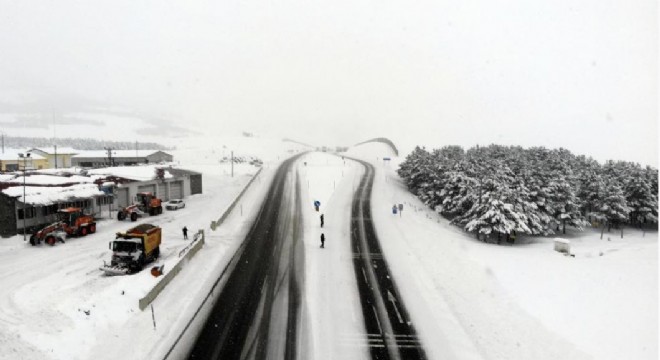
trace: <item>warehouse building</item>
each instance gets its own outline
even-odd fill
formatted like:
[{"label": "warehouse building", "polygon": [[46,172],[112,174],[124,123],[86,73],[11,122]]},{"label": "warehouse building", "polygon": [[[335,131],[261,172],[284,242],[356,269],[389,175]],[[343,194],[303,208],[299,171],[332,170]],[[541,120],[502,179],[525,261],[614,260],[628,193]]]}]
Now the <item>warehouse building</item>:
[{"label": "warehouse building", "polygon": [[74,155],[71,160],[72,166],[87,168],[95,168],[119,166],[130,166],[140,164],[155,164],[173,161],[173,156],[165,152],[158,150],[112,150],[109,152],[105,150],[81,151]]}]

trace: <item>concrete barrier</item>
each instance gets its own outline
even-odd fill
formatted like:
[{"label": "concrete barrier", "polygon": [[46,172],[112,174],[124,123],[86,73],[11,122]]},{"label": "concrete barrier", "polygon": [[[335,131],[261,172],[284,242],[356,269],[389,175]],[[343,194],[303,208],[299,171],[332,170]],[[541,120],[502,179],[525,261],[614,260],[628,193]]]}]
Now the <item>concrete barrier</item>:
[{"label": "concrete barrier", "polygon": [[191,243],[179,253],[179,260],[171,270],[165,269],[165,274],[161,279],[144,297],[139,300],[139,306],[140,310],[144,310],[174,278],[181,270],[185,262],[190,259],[201,249],[204,244],[204,230],[200,230],[195,235]]},{"label": "concrete barrier", "polygon": [[250,186],[259,175],[263,168],[259,168],[257,172],[250,180],[239,194],[233,201],[226,209],[217,221],[213,221],[210,226],[213,231],[222,224],[231,212],[241,198]]}]

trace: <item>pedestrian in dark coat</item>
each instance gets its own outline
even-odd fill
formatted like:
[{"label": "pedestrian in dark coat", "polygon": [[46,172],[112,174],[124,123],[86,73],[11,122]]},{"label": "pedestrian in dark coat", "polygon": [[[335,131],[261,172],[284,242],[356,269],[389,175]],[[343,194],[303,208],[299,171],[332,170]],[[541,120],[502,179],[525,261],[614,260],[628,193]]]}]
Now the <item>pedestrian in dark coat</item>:
[{"label": "pedestrian in dark coat", "polygon": [[323,228],[324,224],[324,216],[322,213],[320,216],[320,220],[321,228]]},{"label": "pedestrian in dark coat", "polygon": [[188,230],[187,227],[184,226],[182,230],[184,238],[184,240],[187,240],[188,238],[187,234]]},{"label": "pedestrian in dark coat", "polygon": [[321,246],[319,247],[324,248],[325,237],[323,233],[322,233],[320,237],[321,241]]}]

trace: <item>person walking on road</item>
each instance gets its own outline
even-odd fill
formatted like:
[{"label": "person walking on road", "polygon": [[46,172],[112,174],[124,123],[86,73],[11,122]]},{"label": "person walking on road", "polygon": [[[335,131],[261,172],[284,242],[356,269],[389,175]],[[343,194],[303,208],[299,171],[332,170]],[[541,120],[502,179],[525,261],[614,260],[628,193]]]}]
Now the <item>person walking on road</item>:
[{"label": "person walking on road", "polygon": [[320,225],[322,229],[324,225],[324,216],[322,213],[320,216]]},{"label": "person walking on road", "polygon": [[319,247],[324,248],[325,237],[323,233],[322,233],[320,237],[321,241],[321,246]]},{"label": "person walking on road", "polygon": [[186,226],[184,226],[182,230],[184,238],[184,240],[187,240],[188,238],[187,234],[188,230]]}]

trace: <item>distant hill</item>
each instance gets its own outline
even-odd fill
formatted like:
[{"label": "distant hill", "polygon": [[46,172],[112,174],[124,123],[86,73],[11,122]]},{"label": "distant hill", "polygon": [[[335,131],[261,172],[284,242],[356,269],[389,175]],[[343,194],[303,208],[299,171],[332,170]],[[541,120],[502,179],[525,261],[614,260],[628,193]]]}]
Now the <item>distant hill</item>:
[{"label": "distant hill", "polygon": [[[4,136],[4,147],[18,149],[28,148],[51,147],[55,145],[62,147],[68,147],[80,150],[99,150],[105,147],[110,147],[116,150],[132,150],[136,148],[136,142],[128,142],[110,141],[87,138],[59,138],[55,139],[49,138],[25,137],[20,137]],[[137,142],[138,149],[163,150],[172,150],[175,148],[169,148],[160,144],[151,142]]]}]

